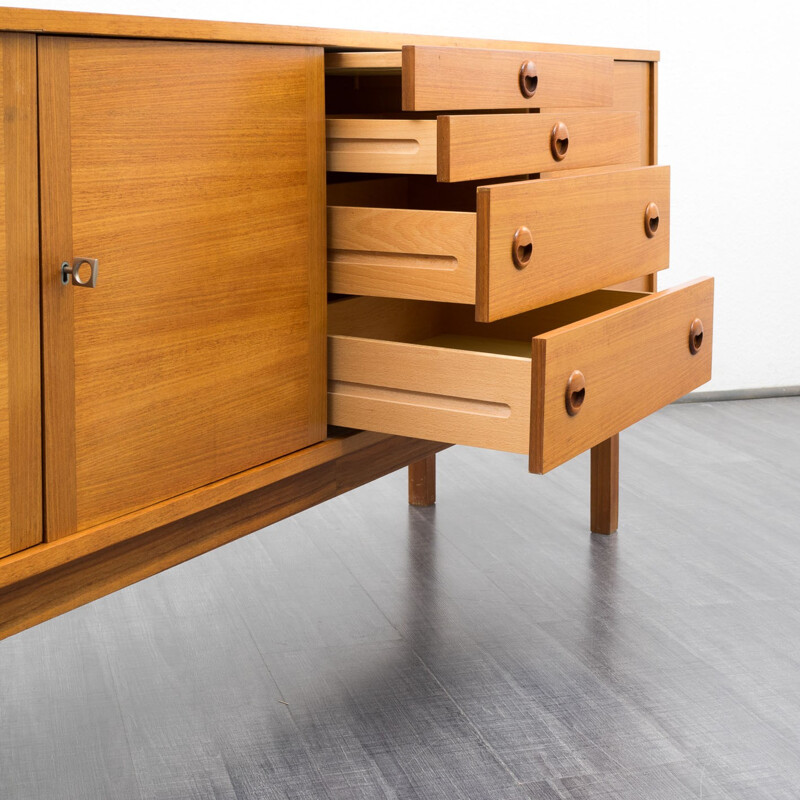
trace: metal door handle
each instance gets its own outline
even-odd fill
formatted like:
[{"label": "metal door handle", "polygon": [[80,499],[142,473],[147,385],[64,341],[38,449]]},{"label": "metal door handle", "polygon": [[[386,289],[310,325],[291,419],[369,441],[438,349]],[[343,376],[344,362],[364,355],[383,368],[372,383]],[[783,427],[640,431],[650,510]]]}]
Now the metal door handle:
[{"label": "metal door handle", "polygon": [[[62,285],[69,285],[69,277],[71,274],[73,285],[91,288],[95,288],[97,280],[98,270],[98,259],[78,257],[73,258],[72,265],[66,261],[62,263],[61,268]],[[90,269],[89,277],[84,280],[81,276],[81,266],[88,265]]]}]

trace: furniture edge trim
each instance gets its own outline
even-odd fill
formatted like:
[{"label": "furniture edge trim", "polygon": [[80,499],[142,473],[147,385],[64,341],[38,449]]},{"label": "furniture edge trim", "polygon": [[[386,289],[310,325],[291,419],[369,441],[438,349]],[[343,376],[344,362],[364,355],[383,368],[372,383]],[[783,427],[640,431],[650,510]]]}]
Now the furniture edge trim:
[{"label": "furniture edge trim", "polygon": [[[358,431],[297,452],[292,470],[277,472],[257,487],[186,514],[174,514],[157,524],[141,525],[121,533],[109,525],[29,549],[0,563],[0,640],[6,637],[176,565],[427,457],[450,446],[442,443]],[[301,454],[314,450],[313,458],[301,459]],[[285,463],[291,456],[277,460]]]},{"label": "furniture edge trim", "polygon": [[525,50],[611,56],[618,60],[659,61],[659,51],[641,49],[569,45],[420,34],[410,34],[255,23],[126,15],[103,13],[17,8],[1,8],[0,13],[0,30],[51,34],[239,42],[268,44],[307,45],[361,49],[398,49],[409,44]]},{"label": "furniture edge trim", "polygon": [[368,432],[357,433],[334,437],[237,474],[65,537],[37,545],[0,559],[0,591],[9,586],[126,540],[232,500],[280,481],[300,474],[316,467],[392,438],[388,435]]}]

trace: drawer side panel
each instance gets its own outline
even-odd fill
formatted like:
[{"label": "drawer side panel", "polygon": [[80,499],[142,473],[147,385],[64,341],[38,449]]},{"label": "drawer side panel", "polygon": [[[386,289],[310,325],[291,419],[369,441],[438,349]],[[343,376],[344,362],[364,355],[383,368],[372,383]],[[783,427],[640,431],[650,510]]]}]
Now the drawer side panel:
[{"label": "drawer side panel", "polygon": [[329,422],[334,425],[514,452],[527,453],[530,416],[530,361],[523,358],[345,336],[329,336]]},{"label": "drawer side panel", "polygon": [[476,218],[474,213],[439,211],[328,206],[328,289],[335,293],[392,297],[463,303],[475,303],[475,254]]}]

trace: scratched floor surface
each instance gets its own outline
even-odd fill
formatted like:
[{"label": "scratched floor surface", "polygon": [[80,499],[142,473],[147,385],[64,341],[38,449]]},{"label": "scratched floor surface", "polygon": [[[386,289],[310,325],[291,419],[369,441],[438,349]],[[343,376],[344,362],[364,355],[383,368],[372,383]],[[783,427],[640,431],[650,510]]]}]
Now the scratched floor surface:
[{"label": "scratched floor surface", "polygon": [[400,472],[0,643],[0,796],[5,800],[328,798],[643,800],[799,798],[800,794],[800,398],[671,406],[622,436],[621,530],[612,538],[588,535],[588,458],[583,456],[545,477],[529,476],[524,457],[456,447],[440,455],[437,508],[412,510],[405,503],[405,472]]}]

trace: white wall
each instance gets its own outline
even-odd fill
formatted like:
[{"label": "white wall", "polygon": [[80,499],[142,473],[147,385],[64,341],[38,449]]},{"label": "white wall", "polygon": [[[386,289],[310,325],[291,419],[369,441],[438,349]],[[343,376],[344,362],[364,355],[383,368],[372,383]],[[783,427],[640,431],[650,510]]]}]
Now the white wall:
[{"label": "white wall", "polygon": [[464,2],[355,0],[290,2],[259,4],[235,0],[160,2],[153,0],[85,0],[11,3],[31,7],[244,21],[656,49],[663,53],[659,73],[659,162],[672,165],[671,268],[659,277],[662,288],[705,274],[716,275],[715,353],[714,378],[703,391],[800,385],[800,121],[800,71],[796,52],[800,17],[796,3],[683,2],[628,0],[612,4],[595,0],[556,3],[497,0]]}]

